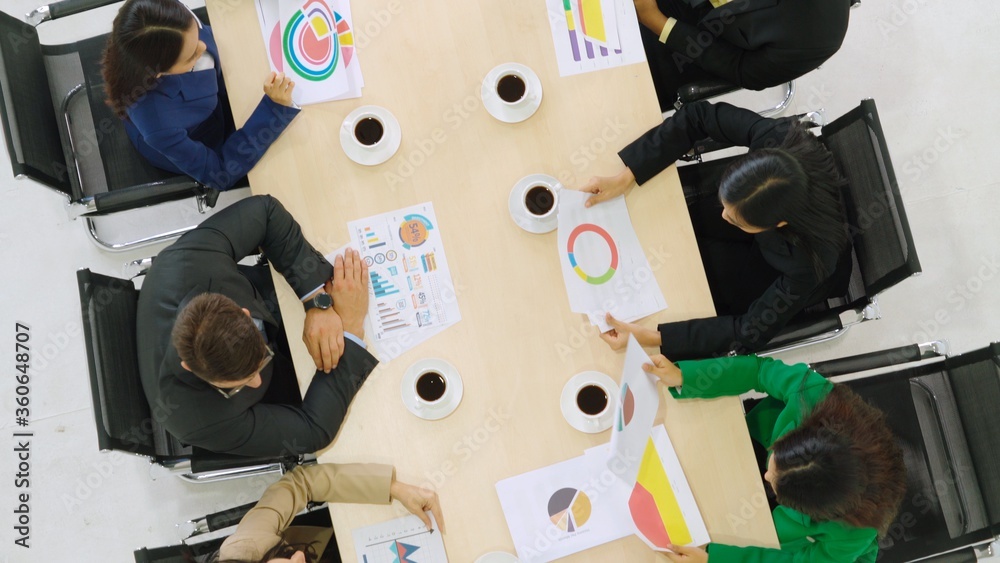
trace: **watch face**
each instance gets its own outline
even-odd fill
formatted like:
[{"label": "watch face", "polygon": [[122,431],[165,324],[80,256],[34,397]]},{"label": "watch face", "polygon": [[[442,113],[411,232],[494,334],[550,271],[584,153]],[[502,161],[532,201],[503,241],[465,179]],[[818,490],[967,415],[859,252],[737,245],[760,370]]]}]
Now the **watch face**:
[{"label": "watch face", "polygon": [[329,294],[325,293],[321,293],[314,298],[313,301],[316,306],[321,309],[329,309],[332,305],[332,298]]}]

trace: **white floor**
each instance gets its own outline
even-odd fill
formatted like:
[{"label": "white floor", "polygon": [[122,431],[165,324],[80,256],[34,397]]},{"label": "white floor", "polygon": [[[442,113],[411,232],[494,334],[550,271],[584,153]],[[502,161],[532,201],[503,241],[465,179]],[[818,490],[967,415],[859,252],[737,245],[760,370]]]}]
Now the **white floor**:
[{"label": "white floor", "polygon": [[[948,339],[954,352],[968,351],[1000,338],[1000,197],[1000,170],[994,165],[1000,119],[995,90],[1000,90],[994,55],[1000,48],[995,25],[1000,19],[1000,4],[986,0],[890,0],[878,2],[868,0],[854,13],[844,48],[822,68],[799,80],[794,112],[824,109],[828,120],[843,114],[867,96],[877,101],[924,274],[895,287],[881,298],[884,319],[856,327],[840,340],[785,356],[792,360],[817,360],[932,339]],[[191,486],[171,476],[153,477],[145,460],[97,452],[74,271],[85,266],[102,273],[121,275],[124,262],[156,253],[157,247],[117,255],[100,250],[87,238],[83,222],[67,220],[62,197],[30,181],[12,179],[7,158],[0,158],[0,195],[6,203],[0,209],[0,263],[4,263],[0,337],[7,340],[0,361],[8,371],[0,380],[0,435],[14,432],[13,334],[16,321],[30,326],[33,348],[31,398],[31,550],[13,546],[11,510],[15,505],[13,438],[2,438],[0,514],[0,560],[22,562],[71,558],[80,561],[131,561],[132,549],[175,542],[174,524],[193,516],[257,499],[267,480]],[[105,31],[116,8],[75,19],[72,27],[55,22],[42,29],[43,41],[52,42]],[[19,16],[35,6],[35,0],[5,0],[2,10]],[[770,92],[738,97],[754,109],[768,105],[778,94]],[[149,228],[146,215],[128,227]],[[191,215],[189,207],[171,212],[182,219]]]}]

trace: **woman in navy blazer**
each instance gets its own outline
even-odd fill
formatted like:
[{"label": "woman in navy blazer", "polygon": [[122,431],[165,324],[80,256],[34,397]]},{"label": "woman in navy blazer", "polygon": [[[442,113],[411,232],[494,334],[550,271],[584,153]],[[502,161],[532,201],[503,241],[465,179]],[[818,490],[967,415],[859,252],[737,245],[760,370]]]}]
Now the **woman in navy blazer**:
[{"label": "woman in navy blazer", "polygon": [[236,130],[221,70],[218,51],[211,29],[203,25],[187,7],[176,0],[128,0],[118,12],[104,55],[103,70],[109,104],[123,121],[128,135],[140,153],[155,166],[176,173],[188,175],[204,185],[221,190],[229,189],[252,169],[270,145],[284,130],[299,111],[290,100],[294,84],[282,74],[271,73],[264,84],[264,96],[242,128]]}]

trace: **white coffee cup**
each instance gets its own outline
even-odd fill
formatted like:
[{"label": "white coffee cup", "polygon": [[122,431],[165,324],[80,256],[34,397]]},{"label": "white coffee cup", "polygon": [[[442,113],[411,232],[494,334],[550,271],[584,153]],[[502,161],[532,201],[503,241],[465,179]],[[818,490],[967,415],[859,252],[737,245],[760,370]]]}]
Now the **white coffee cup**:
[{"label": "white coffee cup", "polygon": [[[510,69],[499,74],[493,84],[493,88],[499,99],[506,105],[513,107],[519,106],[526,102],[530,97],[529,83],[527,78],[521,71]],[[519,97],[512,96],[518,91],[522,92]]]},{"label": "white coffee cup", "polygon": [[380,145],[387,137],[387,129],[382,119],[374,113],[367,112],[358,116],[351,125],[350,133],[357,144],[367,149],[373,149]]},{"label": "white coffee cup", "polygon": [[436,405],[442,402],[447,394],[449,382],[447,375],[440,370],[429,368],[421,371],[413,381],[412,390],[418,408],[426,406],[428,407]]},{"label": "white coffee cup", "polygon": [[607,388],[601,383],[593,381],[584,381],[579,384],[573,396],[575,402],[576,408],[583,417],[589,422],[597,423],[608,411],[611,407],[611,394]]},{"label": "white coffee cup", "polygon": [[522,208],[526,216],[537,219],[545,219],[555,214],[558,207],[558,191],[552,186],[546,183],[536,181],[525,185],[520,198]]}]

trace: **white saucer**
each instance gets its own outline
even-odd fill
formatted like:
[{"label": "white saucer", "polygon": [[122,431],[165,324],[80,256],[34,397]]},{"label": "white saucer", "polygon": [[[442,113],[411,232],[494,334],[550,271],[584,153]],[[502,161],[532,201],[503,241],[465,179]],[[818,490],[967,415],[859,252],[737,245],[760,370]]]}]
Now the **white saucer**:
[{"label": "white saucer", "polygon": [[[575,429],[585,433],[598,433],[609,429],[612,425],[616,405],[618,401],[619,388],[617,383],[608,375],[595,371],[585,371],[576,375],[567,382],[563,389],[560,401],[561,411],[566,421]],[[576,402],[576,391],[585,383],[600,383],[608,392],[608,406],[602,415],[596,419],[586,417],[578,408]]]},{"label": "white saucer", "polygon": [[[444,360],[433,358],[428,358],[417,361],[408,368],[404,374],[401,384],[401,394],[403,403],[410,412],[419,418],[426,420],[438,420],[446,417],[456,410],[463,397],[463,382],[456,368]],[[429,370],[434,370],[445,376],[447,383],[444,395],[435,404],[426,404],[419,400],[414,390],[414,386],[418,375]]]},{"label": "white saucer", "polygon": [[474,563],[519,563],[517,557],[509,553],[500,551],[493,551],[485,554],[476,559]]},{"label": "white saucer", "polygon": [[[494,68],[487,74],[482,83],[481,96],[485,107],[492,116],[500,121],[507,123],[516,123],[524,121],[533,115],[540,106],[542,99],[542,86],[539,78],[529,67],[516,63],[505,63]],[[504,102],[497,94],[494,88],[494,84],[499,75],[509,71],[517,71],[525,76],[528,95],[516,105],[510,105]]]},{"label": "white saucer", "polygon": [[536,217],[527,212],[523,204],[523,190],[530,185],[546,185],[556,194],[564,188],[557,179],[551,176],[542,174],[532,174],[520,179],[513,187],[510,193],[508,204],[511,217],[516,225],[528,232],[536,234],[544,234],[554,230],[558,227],[557,206],[547,217],[541,218]]},{"label": "white saucer", "polygon": [[[340,140],[342,148],[347,156],[356,163],[369,166],[379,165],[390,159],[397,151],[401,143],[401,131],[398,121],[390,111],[380,106],[369,105],[360,107],[351,112],[344,120],[340,129]],[[383,124],[384,130],[382,139],[376,144],[372,146],[366,146],[357,141],[354,135],[354,128],[358,120],[375,115]]]}]

